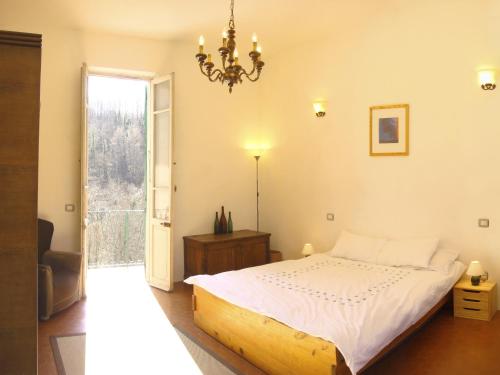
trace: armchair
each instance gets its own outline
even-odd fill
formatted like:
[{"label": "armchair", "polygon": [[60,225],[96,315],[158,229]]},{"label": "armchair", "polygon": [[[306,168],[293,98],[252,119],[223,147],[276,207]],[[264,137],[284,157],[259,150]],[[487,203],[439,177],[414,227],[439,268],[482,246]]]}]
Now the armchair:
[{"label": "armchair", "polygon": [[39,315],[42,320],[48,320],[52,314],[67,308],[79,299],[78,293],[81,264],[81,254],[76,252],[54,251],[50,249],[54,228],[53,223],[38,218],[38,297]]}]

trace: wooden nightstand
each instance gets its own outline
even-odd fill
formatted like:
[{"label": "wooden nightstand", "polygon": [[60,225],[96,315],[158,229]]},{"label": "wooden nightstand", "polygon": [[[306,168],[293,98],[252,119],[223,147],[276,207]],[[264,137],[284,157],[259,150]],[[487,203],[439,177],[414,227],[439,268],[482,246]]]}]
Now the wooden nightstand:
[{"label": "wooden nightstand", "polygon": [[470,280],[460,280],[454,287],[454,316],[459,317],[490,321],[494,315],[497,309],[497,305],[496,301],[497,291],[496,283],[489,281],[482,282],[477,286],[472,286]]}]

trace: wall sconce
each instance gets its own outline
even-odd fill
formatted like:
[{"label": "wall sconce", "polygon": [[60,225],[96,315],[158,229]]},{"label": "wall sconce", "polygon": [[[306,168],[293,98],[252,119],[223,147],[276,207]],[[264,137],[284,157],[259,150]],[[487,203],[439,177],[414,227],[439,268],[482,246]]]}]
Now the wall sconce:
[{"label": "wall sconce", "polygon": [[323,101],[318,101],[313,103],[314,110],[317,117],[324,117],[326,113],[325,107],[326,109],[326,103]]},{"label": "wall sconce", "polygon": [[493,70],[482,70],[478,72],[479,77],[479,81],[483,90],[493,90],[496,88],[495,71]]}]

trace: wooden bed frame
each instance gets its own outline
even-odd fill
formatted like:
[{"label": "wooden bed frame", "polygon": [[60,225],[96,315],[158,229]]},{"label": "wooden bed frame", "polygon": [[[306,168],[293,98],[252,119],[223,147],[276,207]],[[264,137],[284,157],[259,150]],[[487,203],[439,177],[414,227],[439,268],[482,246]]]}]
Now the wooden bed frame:
[{"label": "wooden bed frame", "polygon": [[[193,301],[194,321],[197,326],[227,347],[270,375],[294,374],[301,375],[335,375],[338,367],[338,362],[336,346],[331,342],[304,333],[293,329],[273,319],[237,306],[218,298],[201,287],[194,286],[193,293]],[[451,298],[451,292],[444,297],[423,317],[396,338],[384,348],[361,369],[359,373],[364,371],[392,350],[401,342],[417,330],[444,306]]]}]

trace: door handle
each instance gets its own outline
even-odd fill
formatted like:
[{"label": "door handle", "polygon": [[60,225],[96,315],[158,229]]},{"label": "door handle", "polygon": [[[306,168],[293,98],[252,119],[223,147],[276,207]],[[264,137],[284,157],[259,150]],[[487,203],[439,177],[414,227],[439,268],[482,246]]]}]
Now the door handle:
[{"label": "door handle", "polygon": [[171,223],[167,222],[161,222],[160,224],[161,226],[170,228],[171,227]]}]

